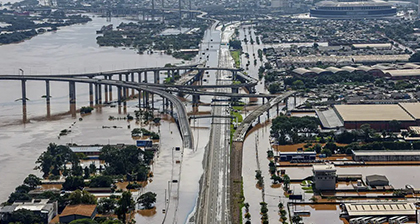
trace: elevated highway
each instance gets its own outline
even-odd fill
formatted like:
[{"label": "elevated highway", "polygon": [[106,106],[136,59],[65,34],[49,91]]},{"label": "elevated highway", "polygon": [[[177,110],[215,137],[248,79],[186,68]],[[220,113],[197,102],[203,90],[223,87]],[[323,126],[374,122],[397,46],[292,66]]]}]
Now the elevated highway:
[{"label": "elevated highway", "polygon": [[177,112],[175,117],[179,126],[180,131],[183,141],[184,148],[193,149],[193,137],[186,109],[181,101],[175,96],[163,90],[142,85],[138,85],[138,83],[132,82],[121,82],[114,80],[104,80],[84,78],[60,77],[53,77],[29,76],[7,75],[0,75],[0,80],[19,80],[23,82],[28,80],[41,81],[51,81],[70,82],[89,83],[103,85],[109,85],[118,87],[122,88],[126,88],[135,89],[139,91],[144,91],[155,94],[167,99],[172,102]]}]

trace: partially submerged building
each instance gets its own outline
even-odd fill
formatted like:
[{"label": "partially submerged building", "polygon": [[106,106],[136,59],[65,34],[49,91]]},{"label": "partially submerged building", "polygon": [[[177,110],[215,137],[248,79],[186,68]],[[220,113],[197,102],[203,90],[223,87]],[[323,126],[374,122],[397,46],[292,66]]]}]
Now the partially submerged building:
[{"label": "partially submerged building", "polygon": [[357,151],[352,151],[353,155],[353,157],[352,155],[354,161],[389,161],[420,161],[420,151],[416,150],[363,150],[359,150]]},{"label": "partially submerged building", "polygon": [[322,165],[313,165],[313,171],[315,188],[319,190],[335,190],[336,186],[336,180],[337,178],[335,166],[332,164],[324,164]]},{"label": "partially submerged building", "polygon": [[346,218],[350,218],[350,221],[355,218],[361,218],[370,219],[383,217],[386,220],[398,216],[404,217],[405,216],[408,220],[417,221],[417,210],[414,203],[408,202],[396,202],[382,201],[378,202],[376,201],[374,202],[359,202],[345,203],[341,205],[342,212],[341,215]]},{"label": "partially submerged building", "polygon": [[389,182],[386,176],[380,175],[368,175],[370,176],[366,176],[366,184],[372,187],[381,186],[388,186],[389,184]]},{"label": "partially submerged building", "polygon": [[26,202],[15,202],[11,205],[5,206],[1,208],[0,209],[0,219],[1,217],[0,223],[8,223],[8,220],[13,212],[17,211],[21,209],[25,209],[30,211],[36,215],[39,215],[44,223],[48,223],[57,215],[58,207],[57,202],[49,203],[49,199],[33,199],[32,201]]}]

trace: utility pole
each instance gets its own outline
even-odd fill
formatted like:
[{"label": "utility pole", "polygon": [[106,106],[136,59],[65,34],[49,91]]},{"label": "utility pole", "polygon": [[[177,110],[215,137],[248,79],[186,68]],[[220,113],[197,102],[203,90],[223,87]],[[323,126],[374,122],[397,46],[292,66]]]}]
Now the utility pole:
[{"label": "utility pole", "polygon": [[179,21],[180,31],[181,33],[182,21],[182,16],[181,5],[181,1],[183,0],[179,0]]},{"label": "utility pole", "polygon": [[155,7],[155,0],[152,0],[152,10],[151,15],[152,13],[152,21],[154,21]]}]

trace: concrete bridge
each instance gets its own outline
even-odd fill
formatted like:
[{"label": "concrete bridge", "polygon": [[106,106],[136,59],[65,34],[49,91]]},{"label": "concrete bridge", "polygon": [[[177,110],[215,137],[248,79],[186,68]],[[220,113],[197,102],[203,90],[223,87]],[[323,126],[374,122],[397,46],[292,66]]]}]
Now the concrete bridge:
[{"label": "concrete bridge", "polygon": [[[108,99],[112,102],[112,94],[107,87],[113,86],[117,88],[118,98],[118,108],[121,113],[121,103],[124,107],[124,111],[126,111],[126,100],[128,97],[128,89],[138,90],[139,96],[138,98],[140,107],[142,98],[141,93],[143,90],[143,102],[148,104],[149,94],[152,94],[152,105],[153,103],[153,94],[161,96],[167,109],[176,120],[183,140],[184,148],[193,148],[193,138],[186,109],[181,101],[175,96],[163,90],[139,85],[135,83],[120,82],[116,80],[104,80],[84,78],[60,77],[62,78],[53,77],[27,76],[7,75],[0,76],[0,80],[17,80],[21,81],[22,93],[22,99],[23,121],[27,123],[27,106],[26,83],[28,80],[39,81],[45,81],[46,85],[46,93],[47,115],[48,117],[50,114],[50,81],[69,82],[69,96],[70,112],[72,116],[76,116],[76,90],[75,86],[76,82],[89,84],[90,105],[93,106],[93,95],[95,95],[95,105],[102,105],[102,85],[105,85],[105,98],[108,103]],[[174,113],[174,106],[177,112],[178,113]],[[93,86],[96,88],[93,91]]]}]

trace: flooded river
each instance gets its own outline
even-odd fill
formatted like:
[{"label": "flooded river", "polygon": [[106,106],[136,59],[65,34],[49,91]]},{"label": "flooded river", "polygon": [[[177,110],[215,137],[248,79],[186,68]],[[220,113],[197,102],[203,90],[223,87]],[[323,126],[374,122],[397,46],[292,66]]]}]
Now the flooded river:
[{"label": "flooded river", "polygon": [[[109,47],[99,47],[96,43],[96,30],[109,23],[104,18],[92,17],[93,21],[86,24],[78,24],[73,26],[60,28],[57,32],[52,32],[40,35],[21,43],[0,46],[0,54],[4,56],[0,62],[1,69],[0,74],[18,74],[19,69],[23,69],[25,74],[61,74],[77,72],[92,72],[106,70],[153,66],[162,66],[168,63],[180,63],[181,61],[166,55],[157,54],[149,55],[139,55],[134,50]],[[22,116],[21,101],[14,101],[21,97],[20,83],[12,81],[0,81],[0,143],[1,147],[0,154],[0,179],[4,180],[0,192],[0,201],[4,201],[17,185],[21,184],[24,178],[31,172],[35,165],[35,160],[50,142],[65,143],[76,142],[80,144],[131,142],[130,133],[123,124],[123,132],[108,133],[104,130],[86,130],[73,133],[75,136],[58,140],[57,135],[60,130],[67,128],[73,123],[74,119],[67,117],[54,121],[37,121],[33,119],[28,124],[20,125]],[[27,81],[28,109],[28,119],[46,115],[45,101],[42,97],[45,93],[45,82]],[[68,111],[68,83],[51,82],[51,112],[54,114]],[[94,113],[88,118],[92,127],[99,128],[116,109],[104,109],[101,114]],[[77,108],[88,104],[88,90],[87,85],[79,84],[76,91],[77,97]],[[120,18],[111,18],[114,26],[127,21]]]}]

